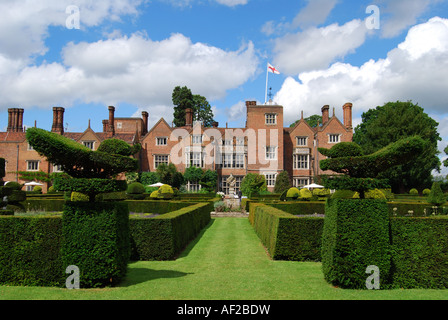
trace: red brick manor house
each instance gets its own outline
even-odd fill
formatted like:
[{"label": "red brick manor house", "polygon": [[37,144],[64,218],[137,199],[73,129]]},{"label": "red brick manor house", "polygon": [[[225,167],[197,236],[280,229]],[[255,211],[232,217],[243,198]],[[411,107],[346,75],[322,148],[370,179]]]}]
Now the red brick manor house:
[{"label": "red brick manor house", "polygon": [[[322,124],[312,129],[303,118],[303,112],[300,120],[292,127],[284,127],[283,107],[270,102],[260,105],[253,101],[246,101],[246,125],[242,128],[219,127],[217,122],[210,128],[204,128],[201,123],[193,123],[192,110],[186,109],[186,125],[182,127],[173,127],[162,118],[151,128],[148,128],[148,113],[144,111],[141,118],[119,118],[114,115],[115,109],[112,105],[108,107],[108,119],[102,121],[103,132],[95,132],[89,127],[83,132],[65,132],[63,127],[64,107],[53,107],[53,122],[51,131],[72,139],[95,151],[102,141],[111,137],[123,140],[130,144],[141,143],[142,149],[140,153],[134,156],[140,160],[140,170],[145,171],[155,171],[160,163],[174,163],[180,172],[184,172],[187,167],[194,166],[217,171],[219,178],[219,190],[228,193],[227,178],[231,175],[235,176],[237,191],[244,176],[248,173],[256,173],[265,175],[269,191],[273,189],[277,174],[285,170],[289,173],[294,186],[302,186],[312,182],[314,177],[323,173],[319,167],[319,161],[325,157],[317,151],[318,147],[331,148],[335,143],[351,141],[353,136],[352,119],[352,103],[346,103],[343,107],[343,123],[335,116],[334,108],[331,117],[329,105],[322,107]],[[27,142],[23,126],[24,109],[10,108],[8,112],[8,124],[6,132],[0,132],[0,157],[6,158],[6,181],[26,182],[18,179],[17,171],[42,171],[47,173],[58,172],[58,167],[53,165],[37,154]],[[187,183],[188,190],[197,190],[198,185]],[[42,190],[46,192],[48,186],[44,185]]]}]

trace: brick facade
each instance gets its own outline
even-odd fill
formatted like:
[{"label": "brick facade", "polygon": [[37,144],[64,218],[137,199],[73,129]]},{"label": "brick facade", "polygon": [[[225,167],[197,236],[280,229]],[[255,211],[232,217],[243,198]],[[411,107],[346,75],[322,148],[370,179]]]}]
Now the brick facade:
[{"label": "brick facade", "polygon": [[[102,121],[103,132],[94,132],[89,126],[83,133],[65,132],[63,126],[64,108],[58,107],[53,108],[53,123],[51,131],[65,136],[96,150],[102,141],[112,137],[121,139],[131,144],[141,143],[142,151],[136,156],[140,161],[140,171],[155,171],[160,163],[174,163],[181,173],[189,166],[197,166],[219,172],[219,190],[229,192],[226,180],[232,174],[236,179],[236,190],[245,175],[249,173],[265,174],[269,190],[273,190],[276,174],[285,170],[289,173],[294,186],[299,186],[313,182],[316,176],[325,173],[319,169],[319,161],[325,157],[316,151],[318,147],[331,148],[335,143],[352,140],[353,135],[352,120],[352,106],[349,102],[343,106],[343,124],[335,115],[334,110],[331,117],[329,105],[322,108],[323,123],[314,128],[309,126],[302,117],[293,128],[284,128],[283,107],[270,102],[258,106],[255,101],[246,101],[246,126],[242,128],[219,127],[217,122],[210,128],[205,128],[199,123],[192,123],[192,112],[186,112],[186,125],[182,127],[172,127],[162,118],[148,131],[148,112],[142,112],[142,118],[115,118],[113,105],[108,107],[108,119]],[[0,132],[0,157],[7,159],[5,181],[20,181],[15,171],[42,171],[50,173],[58,170],[30,148],[26,140],[23,128],[23,109],[13,108],[8,110],[8,128],[6,132]],[[188,185],[194,190],[199,186]],[[48,186],[44,185],[42,190],[46,191]]]}]

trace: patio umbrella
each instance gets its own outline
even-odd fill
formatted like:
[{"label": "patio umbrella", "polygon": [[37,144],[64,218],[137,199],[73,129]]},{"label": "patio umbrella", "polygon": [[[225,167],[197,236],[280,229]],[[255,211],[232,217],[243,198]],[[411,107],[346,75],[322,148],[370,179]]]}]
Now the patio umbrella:
[{"label": "patio umbrella", "polygon": [[303,187],[304,188],[310,189],[311,188],[323,188],[325,187],[317,184],[312,183],[314,184],[310,184]]},{"label": "patio umbrella", "polygon": [[157,183],[149,185],[149,187],[159,187],[165,184],[162,184],[164,183],[158,182]]},{"label": "patio umbrella", "polygon": [[31,182],[29,182],[25,183],[25,186],[42,186],[43,184],[33,181]]}]

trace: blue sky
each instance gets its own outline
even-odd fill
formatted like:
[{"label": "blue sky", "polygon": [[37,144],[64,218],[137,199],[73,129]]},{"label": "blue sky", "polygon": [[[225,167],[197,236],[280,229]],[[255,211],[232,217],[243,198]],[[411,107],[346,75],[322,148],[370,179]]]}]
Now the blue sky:
[{"label": "blue sky", "polygon": [[[362,112],[390,101],[411,100],[425,108],[426,112],[440,123],[439,131],[444,140],[440,143],[441,151],[448,143],[448,95],[446,76],[448,69],[448,0],[380,0],[358,1],[330,0],[179,0],[103,0],[13,0],[0,3],[0,130],[5,130],[7,125],[7,107],[25,108],[24,124],[31,127],[36,119],[38,127],[51,129],[53,105],[66,108],[64,121],[68,131],[84,131],[90,118],[94,130],[102,131],[101,120],[108,118],[107,105],[115,105],[117,117],[139,116],[144,109],[150,113],[150,126],[161,117],[172,121],[171,92],[176,85],[187,86],[195,93],[205,96],[213,107],[216,120],[223,126],[244,126],[246,99],[264,103],[267,61],[280,70],[280,75],[268,74],[274,101],[284,106],[286,125],[296,120],[303,109],[305,116],[319,113],[322,106],[329,103],[340,116],[344,102],[353,102],[354,123],[359,124]],[[67,29],[67,21],[74,21],[66,10],[70,5],[79,8],[79,29]],[[368,29],[366,22],[375,12],[365,10],[371,4],[378,8],[379,29]]]}]

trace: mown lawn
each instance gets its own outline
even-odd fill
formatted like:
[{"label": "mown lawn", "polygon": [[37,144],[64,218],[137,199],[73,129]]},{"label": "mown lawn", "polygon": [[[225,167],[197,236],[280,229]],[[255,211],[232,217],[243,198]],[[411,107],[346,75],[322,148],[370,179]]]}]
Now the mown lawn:
[{"label": "mown lawn", "polygon": [[0,299],[16,299],[25,300],[38,299],[65,300],[80,299],[84,300],[107,299],[116,299],[137,300],[141,299],[160,300],[269,300],[390,300],[425,300],[448,299],[448,290],[345,290],[333,287],[325,282],[321,269],[321,264],[312,262],[298,262],[274,261],[269,258],[247,219],[243,218],[215,218],[193,243],[189,245],[179,258],[173,261],[146,261],[134,262],[130,264],[127,278],[118,287],[102,289],[88,289],[72,290],[56,288],[0,286]]}]

